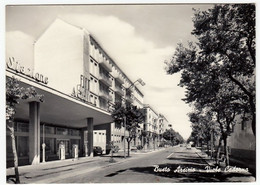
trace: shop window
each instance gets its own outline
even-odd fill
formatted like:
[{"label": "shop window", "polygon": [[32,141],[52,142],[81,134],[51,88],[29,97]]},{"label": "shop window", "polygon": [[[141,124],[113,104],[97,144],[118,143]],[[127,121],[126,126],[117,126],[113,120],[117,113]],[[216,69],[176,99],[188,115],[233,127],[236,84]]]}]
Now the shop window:
[{"label": "shop window", "polygon": [[55,154],[55,139],[53,138],[45,138],[46,149],[45,147],[46,156]]},{"label": "shop window", "polygon": [[68,135],[68,129],[64,128],[57,128],[57,134],[60,135]]},{"label": "shop window", "polygon": [[55,128],[54,127],[46,126],[43,128],[45,129],[45,133],[48,134],[55,134]]},{"label": "shop window", "polygon": [[27,137],[19,136],[18,139],[18,148],[17,153],[19,158],[20,157],[29,156],[29,137]]},{"label": "shop window", "polygon": [[29,124],[28,123],[24,123],[18,122],[17,125],[17,131],[20,132],[29,132]]},{"label": "shop window", "polygon": [[71,135],[74,136],[79,136],[80,134],[79,130],[71,129]]}]

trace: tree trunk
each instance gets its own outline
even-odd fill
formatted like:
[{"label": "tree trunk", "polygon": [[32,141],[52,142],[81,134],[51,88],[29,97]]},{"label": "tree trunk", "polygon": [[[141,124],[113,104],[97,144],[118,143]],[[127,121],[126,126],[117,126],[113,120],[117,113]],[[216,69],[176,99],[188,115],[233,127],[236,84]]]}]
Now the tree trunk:
[{"label": "tree trunk", "polygon": [[254,99],[255,98],[239,81],[232,76],[231,72],[230,70],[229,75],[230,79],[238,85],[241,89],[248,97],[249,99],[250,109],[252,117],[252,122],[251,124],[253,133],[255,136],[256,129],[255,131],[256,127],[255,129],[256,121],[256,116],[255,111],[256,111]]},{"label": "tree trunk", "polygon": [[128,143],[128,158],[130,155],[130,144],[131,140],[126,142]]},{"label": "tree trunk", "polygon": [[17,154],[15,141],[14,128],[14,123],[13,121],[9,121],[9,127],[8,125],[10,132],[11,140],[12,144],[12,148],[14,159],[14,164],[15,174],[16,180],[16,184],[19,184],[20,182],[19,176],[18,165],[18,158]]},{"label": "tree trunk", "polygon": [[207,152],[209,155],[209,142],[211,141],[207,141]]},{"label": "tree trunk", "polygon": [[252,111],[252,116],[253,116],[251,125],[252,127],[253,134],[255,135],[256,129],[256,117],[255,112]]},{"label": "tree trunk", "polygon": [[216,164],[219,165],[220,152],[221,150],[222,138],[220,138],[219,141],[219,145],[218,146],[216,160]]},{"label": "tree trunk", "polygon": [[229,166],[229,154],[227,144],[227,137],[226,135],[223,139],[224,143],[224,154],[226,158],[226,162],[225,160],[226,163],[226,166]]}]

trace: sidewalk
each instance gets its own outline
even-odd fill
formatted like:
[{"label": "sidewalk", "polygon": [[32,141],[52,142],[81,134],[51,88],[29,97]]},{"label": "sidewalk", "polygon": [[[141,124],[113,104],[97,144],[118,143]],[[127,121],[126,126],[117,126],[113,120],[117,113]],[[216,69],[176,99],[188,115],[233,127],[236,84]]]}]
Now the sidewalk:
[{"label": "sidewalk", "polygon": [[[131,152],[130,157],[124,158],[124,153],[120,151],[120,152],[113,154],[114,163],[109,162],[110,158],[110,155],[104,155],[91,158],[89,157],[83,157],[76,160],[72,159],[69,159],[61,161],[54,161],[43,163],[38,164],[40,165],[33,165],[23,166],[19,167],[20,181],[22,183],[33,183],[38,184],[45,183],[43,184],[49,183],[66,178],[72,177],[93,171],[104,168],[114,165],[123,163],[128,161],[134,159],[145,156],[146,155],[138,155],[141,154],[149,154],[153,152],[157,152],[164,149],[159,149],[154,151],[142,153],[143,152]],[[14,172],[14,168],[7,168],[6,171],[6,183],[14,183],[14,179],[15,177]]]},{"label": "sidewalk", "polygon": [[[243,168],[248,168],[250,173],[254,176],[256,176],[256,164],[254,164],[251,162],[240,160],[237,159],[231,156],[229,156],[230,166],[233,166]],[[211,159],[211,157],[206,154],[206,153],[199,149],[195,149],[197,150],[196,152],[199,156],[200,158],[204,159],[209,166],[213,167],[217,166],[214,164],[216,164],[215,159]]]}]

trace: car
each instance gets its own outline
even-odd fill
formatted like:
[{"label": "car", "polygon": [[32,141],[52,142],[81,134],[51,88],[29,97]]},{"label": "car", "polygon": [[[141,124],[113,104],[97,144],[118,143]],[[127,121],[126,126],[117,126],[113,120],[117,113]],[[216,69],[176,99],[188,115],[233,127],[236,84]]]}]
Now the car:
[{"label": "car", "polygon": [[191,144],[187,144],[186,147],[186,149],[191,149]]},{"label": "car", "polygon": [[137,146],[131,146],[131,151],[137,151]]},{"label": "car", "polygon": [[94,146],[93,149],[94,156],[95,155],[102,155],[103,154],[103,150],[102,147],[98,146]]}]

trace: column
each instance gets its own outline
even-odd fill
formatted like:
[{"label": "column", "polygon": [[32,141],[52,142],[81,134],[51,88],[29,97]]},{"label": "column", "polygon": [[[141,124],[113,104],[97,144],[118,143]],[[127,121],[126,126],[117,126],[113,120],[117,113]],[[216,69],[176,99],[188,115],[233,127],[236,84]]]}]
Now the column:
[{"label": "column", "polygon": [[[109,147],[110,149],[111,143],[111,123],[107,123],[109,124],[106,124],[106,147]],[[106,151],[108,150],[104,151],[107,153]]]},{"label": "column", "polygon": [[88,137],[87,135],[88,140],[87,144],[88,148],[87,146],[88,151],[88,155],[89,157],[93,157],[93,118],[87,118],[87,123]]},{"label": "column", "polygon": [[33,165],[41,163],[40,162],[40,103],[35,101],[29,103],[29,163]]}]

